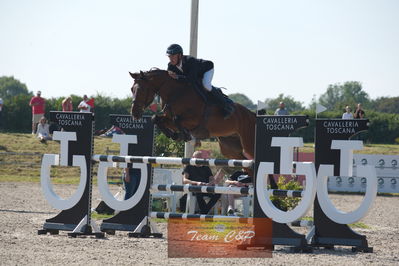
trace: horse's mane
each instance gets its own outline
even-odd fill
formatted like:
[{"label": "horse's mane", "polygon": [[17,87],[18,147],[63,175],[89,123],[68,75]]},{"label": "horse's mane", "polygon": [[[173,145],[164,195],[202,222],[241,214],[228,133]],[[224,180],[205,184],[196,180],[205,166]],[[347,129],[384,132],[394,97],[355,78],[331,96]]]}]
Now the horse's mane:
[{"label": "horse's mane", "polygon": [[144,71],[140,70],[139,72],[131,73],[131,75],[135,75],[138,76],[133,78],[135,79],[143,79],[154,76],[162,74],[166,74],[168,72],[165,70],[163,70],[156,67],[152,67],[149,71]]},{"label": "horse's mane", "polygon": [[150,74],[148,75],[154,74],[154,75],[158,74],[162,74],[167,72],[167,70],[164,70],[156,67],[152,67],[150,70],[145,72],[145,74]]},{"label": "horse's mane", "polygon": [[[173,81],[177,82],[178,81],[169,76],[168,71],[166,70],[161,69],[156,67],[152,67],[149,71],[141,72],[143,76],[143,78],[148,78],[154,76],[160,75],[164,75],[169,79],[173,80]],[[179,84],[184,84],[185,82],[187,87],[192,87],[192,83],[185,80],[181,80],[180,82],[179,80]],[[196,89],[192,88],[190,88],[194,90]]]}]

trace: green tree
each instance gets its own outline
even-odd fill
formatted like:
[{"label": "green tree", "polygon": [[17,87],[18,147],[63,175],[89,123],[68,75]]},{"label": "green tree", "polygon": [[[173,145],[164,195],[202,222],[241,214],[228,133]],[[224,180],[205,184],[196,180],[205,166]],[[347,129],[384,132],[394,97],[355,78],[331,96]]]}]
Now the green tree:
[{"label": "green tree", "polygon": [[168,156],[183,157],[184,155],[184,142],[180,141],[175,141],[167,137],[162,133],[157,130],[156,129],[155,146],[155,156]]},{"label": "green tree", "polygon": [[317,101],[316,96],[314,93],[311,101],[307,109],[311,110],[315,110],[316,108]]},{"label": "green tree", "polygon": [[5,112],[2,116],[4,127],[7,131],[20,132],[29,132],[31,129],[32,117],[31,112],[31,108],[28,104],[30,100],[31,96],[29,95],[20,94],[15,96],[5,101],[4,110],[1,112]]},{"label": "green tree", "polygon": [[30,96],[34,95],[32,93],[28,91],[27,86],[16,79],[12,76],[11,77],[3,76],[1,77],[0,78],[0,96],[4,101],[7,100],[11,99],[13,97],[21,94]]},{"label": "green tree", "polygon": [[373,109],[374,111],[388,113],[394,113],[399,114],[399,97],[380,97],[376,99],[371,101],[370,105],[370,109]]},{"label": "green tree", "polygon": [[18,80],[13,77],[2,76],[0,79],[0,97],[4,100],[4,104],[2,114],[2,119],[3,129],[8,130],[23,132],[29,131],[31,128],[31,109],[28,104],[29,104],[30,99],[33,95],[33,93],[29,92],[26,85],[22,83]]},{"label": "green tree", "polygon": [[279,106],[279,102],[284,102],[287,110],[290,112],[301,111],[305,109],[301,102],[297,101],[291,96],[285,96],[282,92],[278,97],[273,99],[268,97],[265,101],[268,107],[269,113],[274,113],[274,112]]},{"label": "green tree", "polygon": [[49,118],[49,115],[50,111],[62,111],[62,101],[66,98],[64,97],[57,97],[59,98],[54,98],[46,99],[46,117]]},{"label": "green tree", "polygon": [[251,110],[256,110],[256,106],[246,95],[239,93],[235,93],[233,94],[229,94],[228,97],[235,102],[236,102],[246,107]]},{"label": "green tree", "polygon": [[343,110],[346,105],[348,105],[354,109],[358,103],[362,103],[365,107],[369,106],[370,100],[368,94],[362,90],[362,86],[360,82],[356,81],[349,81],[342,84],[338,83],[329,85],[326,92],[319,97],[319,103],[326,107],[329,110],[339,110],[339,111]]},{"label": "green tree", "polygon": [[[94,106],[95,120],[96,128],[99,129],[110,128],[109,115],[112,114],[130,114],[131,98],[128,97],[124,99],[113,98],[99,94],[98,94],[94,96],[95,102],[95,108]],[[79,104],[79,102],[76,103]]]}]

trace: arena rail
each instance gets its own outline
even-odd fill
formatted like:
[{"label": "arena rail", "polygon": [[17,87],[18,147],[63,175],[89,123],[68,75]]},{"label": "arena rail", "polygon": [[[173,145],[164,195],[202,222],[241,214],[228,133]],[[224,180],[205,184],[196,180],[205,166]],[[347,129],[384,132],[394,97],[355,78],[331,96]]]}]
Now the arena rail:
[{"label": "arena rail", "polygon": [[150,215],[151,218],[168,219],[172,219],[170,218],[177,219],[185,219],[196,218],[201,220],[205,220],[212,221],[213,219],[230,218],[248,219],[237,216],[226,216],[222,215],[194,214],[181,213],[163,212],[151,212]]},{"label": "arena rail", "polygon": [[[158,192],[162,191],[173,192],[195,192],[200,193],[221,194],[246,195],[254,195],[254,189],[251,187],[234,187],[212,186],[205,186],[187,185],[159,184],[153,184],[151,187],[151,192]],[[290,197],[303,197],[303,191],[299,190],[288,190],[272,189],[268,189],[267,192],[269,196]]]},{"label": "arena rail", "polygon": [[252,167],[254,163],[253,160],[238,160],[230,159],[232,160],[224,159],[207,159],[189,158],[167,157],[162,157],[140,156],[124,156],[102,155],[93,155],[92,160],[99,162],[112,162],[135,163],[149,163],[169,165],[192,165],[215,166],[242,167]]}]

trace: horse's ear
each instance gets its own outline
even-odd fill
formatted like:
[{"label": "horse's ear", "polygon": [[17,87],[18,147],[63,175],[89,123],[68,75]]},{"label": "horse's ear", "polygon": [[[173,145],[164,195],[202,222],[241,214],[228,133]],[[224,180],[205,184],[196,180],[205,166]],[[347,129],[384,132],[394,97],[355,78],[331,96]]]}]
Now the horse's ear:
[{"label": "horse's ear", "polygon": [[139,78],[139,74],[137,73],[133,73],[129,72],[130,76],[134,79],[138,79]]},{"label": "horse's ear", "polygon": [[140,78],[144,79],[145,77],[144,72],[142,71],[140,71]]}]

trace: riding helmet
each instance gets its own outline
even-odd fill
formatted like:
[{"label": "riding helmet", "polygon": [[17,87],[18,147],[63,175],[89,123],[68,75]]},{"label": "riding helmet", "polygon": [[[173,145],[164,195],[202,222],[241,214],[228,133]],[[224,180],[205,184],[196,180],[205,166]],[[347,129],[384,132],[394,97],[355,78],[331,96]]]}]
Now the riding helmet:
[{"label": "riding helmet", "polygon": [[166,54],[167,52],[167,56],[168,55],[183,54],[183,50],[181,46],[177,44],[171,44],[167,49]]}]

